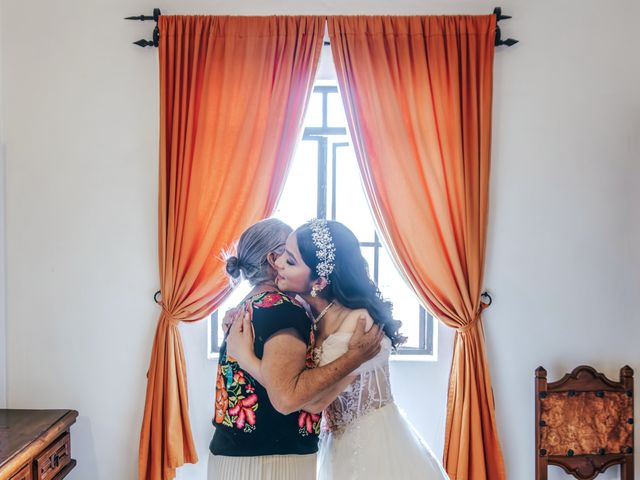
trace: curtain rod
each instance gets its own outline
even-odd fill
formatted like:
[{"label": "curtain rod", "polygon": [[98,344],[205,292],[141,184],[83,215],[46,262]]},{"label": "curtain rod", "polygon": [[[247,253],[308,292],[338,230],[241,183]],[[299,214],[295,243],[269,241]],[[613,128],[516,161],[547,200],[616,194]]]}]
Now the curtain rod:
[{"label": "curtain rod", "polygon": [[[153,20],[156,24],[153,33],[152,40],[141,39],[132,43],[144,48],[148,46],[158,47],[160,35],[159,36],[158,20],[161,15],[161,12],[159,8],[153,8],[153,15],[149,16],[144,15],[125,17],[125,20],[135,20],[144,21]],[[496,17],[496,29],[494,46],[504,45],[510,47],[519,42],[518,40],[512,38],[502,39],[501,36],[501,30],[497,23],[502,20],[506,20],[512,18],[511,16],[503,15],[501,7],[495,7],[493,13]],[[325,40],[324,45],[330,45],[330,42],[326,41]]]}]

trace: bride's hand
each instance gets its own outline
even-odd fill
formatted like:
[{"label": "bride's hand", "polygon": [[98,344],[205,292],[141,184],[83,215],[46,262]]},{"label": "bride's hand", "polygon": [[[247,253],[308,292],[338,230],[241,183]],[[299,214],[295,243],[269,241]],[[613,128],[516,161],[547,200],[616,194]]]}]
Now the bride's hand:
[{"label": "bride's hand", "polygon": [[375,323],[368,332],[365,332],[366,320],[365,316],[359,316],[356,328],[348,344],[348,353],[350,353],[359,359],[361,364],[375,357],[381,351],[381,342],[385,332]]},{"label": "bride's hand", "polygon": [[231,326],[226,340],[227,346],[227,356],[238,362],[241,366],[246,363],[247,359],[251,358],[254,354],[254,331],[250,316],[248,311],[244,310],[241,312],[242,317],[235,320]]}]

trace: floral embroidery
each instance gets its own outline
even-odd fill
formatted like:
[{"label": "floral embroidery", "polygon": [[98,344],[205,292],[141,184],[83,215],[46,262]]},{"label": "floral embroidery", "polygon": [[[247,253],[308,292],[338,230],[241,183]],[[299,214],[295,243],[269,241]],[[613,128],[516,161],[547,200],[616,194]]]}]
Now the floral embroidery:
[{"label": "floral embroidery", "polygon": [[321,417],[317,414],[313,414],[305,411],[300,411],[298,421],[298,425],[300,428],[299,432],[302,436],[306,436],[312,434],[319,435],[320,431],[320,421]]},{"label": "floral embroidery", "polygon": [[258,295],[253,298],[251,303],[254,308],[267,308],[283,304],[288,303],[295,305],[301,308],[303,308],[301,304],[293,298],[290,297],[282,293],[276,292],[267,292]]},{"label": "floral embroidery", "polygon": [[225,417],[228,407],[228,396],[227,392],[225,388],[224,378],[222,375],[222,369],[218,368],[216,383],[215,408],[215,423],[221,423],[224,421]]},{"label": "floral embroidery", "polygon": [[236,382],[241,385],[245,385],[246,383],[245,375],[243,370],[238,370],[233,377],[233,381]]},{"label": "floral embroidery", "polygon": [[253,306],[256,308],[267,308],[279,305],[285,302],[283,295],[276,293],[266,293],[263,297],[258,297],[258,301],[253,301]]},{"label": "floral embroidery", "polygon": [[[249,433],[256,431],[257,417],[256,413],[259,407],[259,398],[256,392],[256,382],[253,377],[241,369],[238,364],[225,350],[221,355],[217,371],[215,401],[215,413],[214,422]],[[267,292],[252,298],[251,305],[254,309],[273,307],[287,302],[300,306],[295,300],[283,294],[275,292]],[[320,415],[307,412],[300,410],[298,420],[299,434],[303,436],[316,435],[320,434]],[[313,348],[315,344],[315,335],[311,328],[310,337],[310,344],[307,350],[305,361],[306,367],[311,368],[315,367],[313,356]]]},{"label": "floral embroidery", "polygon": [[240,429],[245,426],[245,420],[250,426],[255,426],[256,421],[255,412],[252,407],[257,405],[257,400],[258,398],[256,394],[252,394],[247,397],[238,399],[238,400],[234,408],[229,409],[229,414],[237,417],[236,422],[236,426]]},{"label": "floral embroidery", "polygon": [[256,427],[256,412],[259,406],[258,397],[255,393],[255,380],[238,367],[237,362],[229,360],[225,353],[225,358],[219,363],[216,385],[215,423],[238,428],[248,433],[254,431]]},{"label": "floral embroidery", "polygon": [[[300,411],[298,420],[299,432],[302,436],[306,436],[310,434],[314,434],[318,435],[320,433],[321,417],[320,415],[314,414],[304,411]],[[307,348],[305,364],[307,368],[313,368],[317,365],[314,357],[315,343],[315,336],[313,328],[310,329],[310,340],[308,348]]]}]

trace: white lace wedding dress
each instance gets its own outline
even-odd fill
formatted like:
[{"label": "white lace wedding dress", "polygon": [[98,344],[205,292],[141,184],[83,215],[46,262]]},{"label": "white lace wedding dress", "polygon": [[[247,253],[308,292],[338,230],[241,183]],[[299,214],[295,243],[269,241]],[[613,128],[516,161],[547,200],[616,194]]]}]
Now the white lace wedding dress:
[{"label": "white lace wedding dress", "polygon": [[[440,480],[449,478],[426,444],[400,411],[394,402],[391,390],[388,361],[391,350],[391,341],[385,336],[380,354],[357,369],[352,375],[356,375],[354,381],[324,410],[318,460],[318,480],[414,480]],[[339,332],[328,337],[315,354],[319,365],[327,364],[346,352],[351,333]]]}]

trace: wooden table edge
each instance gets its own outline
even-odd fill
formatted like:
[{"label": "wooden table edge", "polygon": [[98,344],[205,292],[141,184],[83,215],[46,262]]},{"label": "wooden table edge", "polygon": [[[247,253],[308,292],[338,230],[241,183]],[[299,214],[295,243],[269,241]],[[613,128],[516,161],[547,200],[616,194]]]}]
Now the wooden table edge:
[{"label": "wooden table edge", "polygon": [[[59,435],[68,430],[70,426],[74,423],[79,414],[76,410],[69,410],[54,423],[58,423],[55,428],[51,428],[42,436],[30,443],[10,457],[0,467],[10,475],[14,474],[25,464],[27,460],[31,460],[34,455],[38,453],[56,439]],[[0,480],[4,479],[4,472],[2,477],[0,477]]]}]

